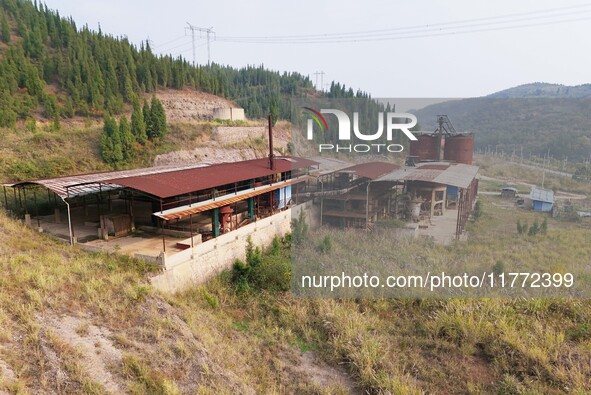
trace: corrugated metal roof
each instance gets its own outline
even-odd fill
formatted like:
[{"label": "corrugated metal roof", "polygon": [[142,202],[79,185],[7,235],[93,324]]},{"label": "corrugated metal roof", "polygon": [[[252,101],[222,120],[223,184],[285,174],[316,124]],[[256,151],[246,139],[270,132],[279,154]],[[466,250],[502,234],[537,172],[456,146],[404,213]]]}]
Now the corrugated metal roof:
[{"label": "corrugated metal roof", "polygon": [[225,206],[256,196],[306,180],[304,176],[296,179],[276,183],[271,185],[260,187],[241,193],[224,196],[211,200],[197,203],[187,206],[178,207],[152,214],[167,221],[184,218],[190,215],[197,214],[206,211]]},{"label": "corrugated metal roof", "polygon": [[[19,182],[12,184],[6,184],[6,186],[15,186],[40,185],[52,191],[62,198],[64,198],[98,192],[98,184],[102,183],[115,179],[122,179],[131,177],[146,176],[154,174],[159,174],[189,169],[202,168],[210,165],[208,162],[183,165],[171,165],[129,170],[93,173],[70,176]],[[111,182],[111,186],[102,185],[103,191],[115,188],[122,187]]]},{"label": "corrugated metal roof", "polygon": [[530,199],[532,200],[546,202],[550,203],[554,203],[554,193],[552,190],[548,190],[534,187],[533,186],[530,192]]},{"label": "corrugated metal roof", "polygon": [[356,175],[360,177],[368,178],[372,180],[387,174],[395,170],[400,168],[400,166],[391,163],[383,162],[368,162],[366,163],[358,164],[338,170],[337,173],[351,173]]},{"label": "corrugated metal roof", "polygon": [[130,170],[86,174],[56,178],[19,182],[8,186],[40,185],[52,191],[63,198],[99,192],[99,186],[103,191],[116,188],[128,187],[162,198],[166,198],[245,180],[266,176],[276,173],[317,165],[317,162],[301,158],[284,156],[275,158],[276,170],[269,170],[269,162],[267,158],[220,164],[201,163],[178,166],[164,166]]},{"label": "corrugated metal roof", "polygon": [[115,178],[108,180],[109,183],[120,185],[135,189],[161,198],[165,198],[187,194],[191,192],[202,190],[233,183],[267,176],[278,173],[317,165],[318,163],[307,159],[292,157],[275,157],[275,170],[269,169],[269,159],[263,158],[231,163],[226,163],[211,165],[205,168],[200,168],[176,171],[163,174],[155,174],[144,176],[131,177],[119,179]]},{"label": "corrugated metal roof", "polygon": [[350,166],[351,164],[345,161],[333,158],[320,156],[316,156],[310,158],[310,159],[319,163],[319,175],[322,175],[334,173],[334,172]]},{"label": "corrugated metal roof", "polygon": [[462,188],[467,188],[476,176],[479,168],[475,166],[463,164],[454,164],[438,162],[420,165],[414,167],[406,167],[389,173],[375,180],[376,181],[422,181],[454,186]]}]

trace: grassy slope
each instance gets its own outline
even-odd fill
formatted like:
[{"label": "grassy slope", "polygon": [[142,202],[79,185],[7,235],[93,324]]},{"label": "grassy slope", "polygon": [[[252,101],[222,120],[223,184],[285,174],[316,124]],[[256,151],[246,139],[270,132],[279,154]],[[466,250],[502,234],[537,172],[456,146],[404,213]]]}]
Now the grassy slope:
[{"label": "grassy slope", "polygon": [[[98,148],[102,130],[102,121],[78,121],[68,123],[64,120],[61,131],[55,132],[50,131],[48,125],[40,124],[35,131],[30,131],[20,124],[15,130],[7,129],[0,129],[0,182],[60,176],[98,171],[113,170],[103,162]],[[179,149],[191,149],[204,139],[209,139],[214,123],[187,124],[171,123],[169,132],[162,141],[151,143],[139,148],[139,154],[123,167],[128,168],[134,168],[152,165],[155,155]]]},{"label": "grassy slope", "polygon": [[[91,344],[91,354],[105,352],[113,348],[121,355],[104,363],[111,380],[124,390],[139,394],[150,393],[178,393],[223,394],[264,392],[268,393],[321,392],[304,377],[289,374],[289,356],[295,349],[282,339],[283,328],[267,327],[265,333],[245,333],[236,322],[251,313],[244,311],[238,299],[229,292],[214,303],[205,289],[196,289],[182,296],[165,298],[152,290],[147,281],[146,273],[155,269],[133,259],[103,254],[91,254],[67,247],[37,234],[0,213],[0,327],[0,360],[12,370],[14,378],[0,377],[0,388],[17,393],[105,393],[105,386],[92,375],[95,365],[89,366],[89,354],[69,338],[63,324],[69,320],[77,323],[74,329],[77,336]],[[96,327],[104,336],[91,337]],[[278,338],[275,342],[267,342],[270,336]]]},{"label": "grassy slope", "polygon": [[[145,277],[150,268],[132,259],[102,254],[90,254],[55,243],[0,215],[0,324],[3,329],[0,339],[0,358],[15,371],[16,381],[4,385],[7,390],[40,393],[56,390],[70,393],[103,392],[104,388],[86,368],[87,355],[65,338],[57,322],[71,316],[77,319],[76,333],[83,338],[95,327],[110,333],[104,337],[121,355],[105,365],[119,387],[137,393],[230,393],[255,391],[261,393],[345,393],[341,385],[323,389],[295,369],[300,351],[312,351],[330,364],[344,366],[359,387],[377,393],[389,391],[396,394],[447,393],[556,394],[569,392],[580,394],[589,393],[591,378],[591,306],[584,300],[364,300],[298,299],[287,294],[258,291],[238,295],[226,274],[206,285],[175,296],[161,296],[150,288]],[[515,240],[515,213],[495,206],[495,198],[485,198],[485,215],[471,229],[475,241],[451,247],[430,246],[423,254],[449,260],[463,254],[485,261],[520,259],[532,264],[553,248],[565,260],[587,260],[589,230],[551,220],[549,235]],[[558,236],[561,242],[559,250],[554,247]],[[335,249],[340,247],[335,236]]]}]

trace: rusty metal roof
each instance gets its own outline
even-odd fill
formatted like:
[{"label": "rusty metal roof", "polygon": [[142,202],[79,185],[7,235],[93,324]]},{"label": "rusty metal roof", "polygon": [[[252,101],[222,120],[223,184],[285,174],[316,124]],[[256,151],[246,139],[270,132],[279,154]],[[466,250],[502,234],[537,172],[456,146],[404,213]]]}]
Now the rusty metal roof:
[{"label": "rusty metal roof", "polygon": [[434,183],[454,186],[462,188],[467,188],[476,176],[479,168],[476,166],[461,164],[442,163],[438,162],[421,165],[420,163],[417,167],[406,167],[392,172],[377,179],[376,181],[421,181]]},{"label": "rusty metal roof", "polygon": [[85,195],[118,188],[128,187],[162,198],[166,198],[246,180],[267,176],[275,173],[288,171],[317,165],[317,162],[301,158],[282,156],[275,158],[276,170],[269,170],[269,162],[267,158],[228,163],[211,164],[207,162],[180,166],[164,166],[139,169],[86,174],[55,178],[18,182],[14,184],[6,184],[6,186],[21,187],[32,185],[40,185],[52,191],[62,198]]},{"label": "rusty metal roof", "polygon": [[251,197],[257,196],[277,189],[292,185],[296,183],[304,181],[306,177],[301,177],[299,178],[280,182],[273,184],[260,187],[245,192],[218,197],[214,200],[196,203],[186,206],[178,207],[160,212],[153,213],[153,215],[168,221],[183,218],[206,211],[225,206],[242,201]]},{"label": "rusty metal roof", "polygon": [[123,178],[114,178],[107,182],[138,190],[162,198],[167,198],[186,194],[197,191],[271,175],[277,173],[314,166],[318,163],[307,159],[292,157],[275,157],[275,170],[269,169],[269,162],[267,158],[211,165],[206,167],[169,172],[165,173]]},{"label": "rusty metal roof", "polygon": [[122,187],[111,182],[110,185],[103,185],[99,188],[99,185],[113,179],[120,179],[157,174],[161,174],[189,169],[202,168],[211,164],[205,163],[196,163],[179,166],[180,165],[172,165],[138,169],[118,171],[113,171],[85,174],[62,177],[17,182],[13,184],[4,184],[7,186],[16,187],[32,185],[40,185],[50,190],[59,196],[65,198],[84,195],[92,193],[98,193],[100,188],[103,191]]},{"label": "rusty metal roof", "polygon": [[383,162],[368,162],[366,163],[358,164],[342,169],[338,170],[337,173],[349,173],[357,175],[359,177],[368,178],[372,180],[376,179],[389,173],[397,169],[400,169],[400,166],[391,163]]}]

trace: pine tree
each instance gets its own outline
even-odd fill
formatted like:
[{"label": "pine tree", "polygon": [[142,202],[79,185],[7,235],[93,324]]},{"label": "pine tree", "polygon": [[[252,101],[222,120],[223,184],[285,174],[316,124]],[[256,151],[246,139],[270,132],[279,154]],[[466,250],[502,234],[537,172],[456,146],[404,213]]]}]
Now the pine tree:
[{"label": "pine tree", "polygon": [[53,132],[57,132],[61,130],[61,122],[60,118],[59,111],[55,111],[52,122],[51,129]]},{"label": "pine tree", "polygon": [[123,159],[121,138],[118,125],[114,118],[109,115],[106,115],[104,121],[103,132],[100,145],[102,158],[109,164],[119,164]]},{"label": "pine tree", "polygon": [[10,28],[5,14],[3,12],[0,18],[0,28],[1,32],[0,36],[1,40],[5,43],[9,43],[11,39]]},{"label": "pine tree", "polygon": [[135,154],[134,149],[134,143],[135,139],[131,132],[129,121],[128,121],[124,115],[120,120],[119,127],[119,133],[121,141],[122,155],[124,160],[128,160],[132,158]]},{"label": "pine tree", "polygon": [[147,142],[146,126],[144,120],[143,114],[138,102],[137,99],[134,102],[132,115],[131,118],[131,131],[137,142],[143,145]]},{"label": "pine tree", "polygon": [[152,130],[152,134],[148,136],[152,139],[157,138],[162,138],[166,134],[167,130],[167,124],[165,112],[163,107],[160,101],[153,95],[151,102],[150,114]]},{"label": "pine tree", "polygon": [[279,119],[280,113],[279,105],[275,96],[272,96],[269,103],[269,115],[271,115],[273,124],[274,126]]},{"label": "pine tree", "polygon": [[151,137],[153,133],[153,127],[151,114],[150,107],[146,99],[144,99],[143,107],[142,111],[145,128],[147,137],[151,139]]}]

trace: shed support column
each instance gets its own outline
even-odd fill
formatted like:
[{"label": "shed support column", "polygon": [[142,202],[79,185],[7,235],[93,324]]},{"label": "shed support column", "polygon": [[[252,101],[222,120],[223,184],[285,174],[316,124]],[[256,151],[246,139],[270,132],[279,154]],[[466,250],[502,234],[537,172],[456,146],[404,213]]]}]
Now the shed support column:
[{"label": "shed support column", "polygon": [[35,213],[37,221],[37,227],[39,231],[41,227],[40,223],[39,212],[38,203],[35,190],[33,190],[34,198],[35,209]]},{"label": "shed support column", "polygon": [[436,198],[436,192],[434,188],[431,192],[431,201],[430,214],[430,218],[433,218],[434,214],[434,210]]},{"label": "shed support column", "polygon": [[213,213],[212,226],[212,231],[213,237],[218,237],[220,233],[219,213],[219,209],[218,208],[214,208],[212,212]]},{"label": "shed support column", "polygon": [[255,198],[251,197],[249,198],[248,199],[248,213],[249,219],[253,220],[255,218],[254,207],[254,199]]},{"label": "shed support column", "polygon": [[5,209],[8,210],[8,204],[6,188],[7,187],[3,186],[3,190],[5,206]]},{"label": "shed support column", "polygon": [[74,229],[72,223],[70,205],[65,199],[63,200],[67,207],[68,224],[69,230],[70,241],[70,245],[74,245],[76,241],[75,242]]}]

